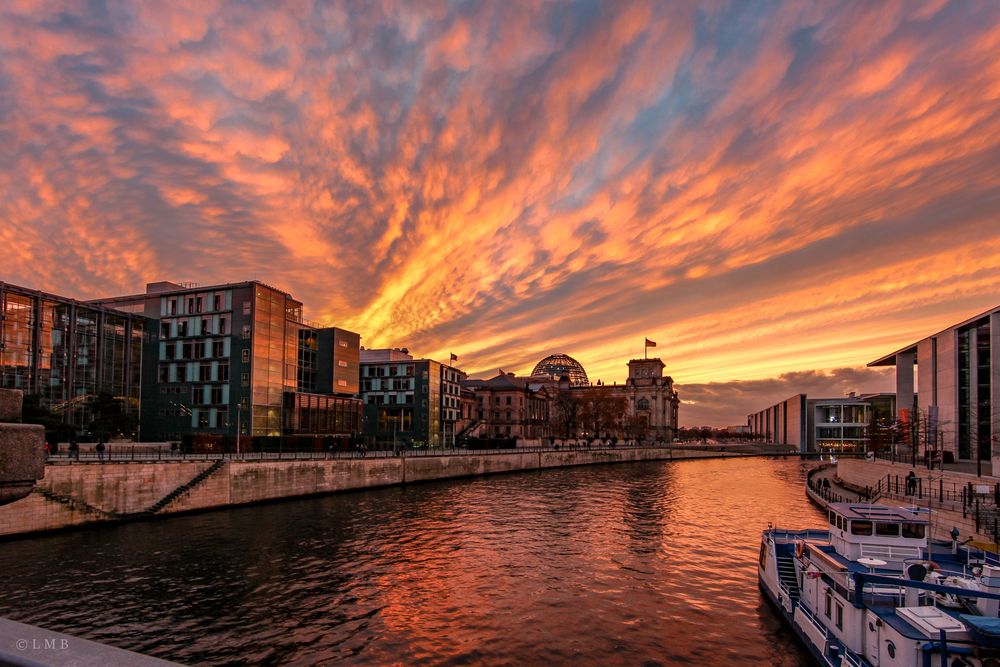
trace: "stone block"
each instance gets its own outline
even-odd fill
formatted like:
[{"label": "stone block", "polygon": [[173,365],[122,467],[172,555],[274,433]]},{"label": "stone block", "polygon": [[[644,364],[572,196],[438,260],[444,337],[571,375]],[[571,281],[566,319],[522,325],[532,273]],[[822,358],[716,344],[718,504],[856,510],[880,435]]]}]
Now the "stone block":
[{"label": "stone block", "polygon": [[44,427],[40,425],[28,424],[2,423],[0,427],[0,505],[16,501],[29,494],[34,486],[36,481],[43,478],[45,472]]},{"label": "stone block", "polygon": [[0,421],[20,421],[22,414],[23,391],[14,389],[0,389]]}]

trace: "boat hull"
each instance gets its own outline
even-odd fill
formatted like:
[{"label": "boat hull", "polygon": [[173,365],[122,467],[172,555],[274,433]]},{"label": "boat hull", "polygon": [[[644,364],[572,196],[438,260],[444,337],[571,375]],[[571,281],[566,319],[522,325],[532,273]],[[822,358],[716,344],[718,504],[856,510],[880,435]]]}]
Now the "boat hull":
[{"label": "boat hull", "polygon": [[824,656],[824,648],[818,647],[794,620],[793,616],[784,609],[776,595],[761,577],[759,572],[758,581],[758,586],[771,606],[781,618],[783,622],[793,630],[800,643],[807,649],[817,665],[832,667],[832,663]]}]

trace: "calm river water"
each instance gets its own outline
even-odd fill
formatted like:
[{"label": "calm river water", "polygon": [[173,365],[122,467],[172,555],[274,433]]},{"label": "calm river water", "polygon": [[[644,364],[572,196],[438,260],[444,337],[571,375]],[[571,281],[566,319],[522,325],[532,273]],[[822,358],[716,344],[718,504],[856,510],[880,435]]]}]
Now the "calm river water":
[{"label": "calm river water", "polygon": [[360,492],[0,543],[0,615],[188,664],[572,665],[798,665],[810,662],[757,589],[755,564],[761,530],[770,522],[793,528],[822,525],[823,515],[804,498],[803,481],[810,462],[750,459],[626,464],[559,469]]}]

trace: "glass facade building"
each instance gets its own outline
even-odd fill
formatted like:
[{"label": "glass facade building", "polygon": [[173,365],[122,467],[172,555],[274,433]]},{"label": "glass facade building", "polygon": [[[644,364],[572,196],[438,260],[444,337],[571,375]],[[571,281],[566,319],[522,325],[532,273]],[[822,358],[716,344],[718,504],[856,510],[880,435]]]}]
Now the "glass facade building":
[{"label": "glass facade building", "polygon": [[988,461],[1000,455],[1000,331],[1000,307],[996,307],[900,349],[868,364],[875,367],[895,366],[899,421],[905,425],[912,425],[910,437],[921,450],[918,455],[931,451],[949,452],[960,460],[975,461]]},{"label": "glass facade building", "polygon": [[25,395],[37,395],[42,405],[62,416],[63,421],[83,431],[92,418],[89,399],[104,394],[121,400],[125,411],[140,411],[144,346],[150,321],[140,314],[124,312],[0,282],[0,387],[24,390]]},{"label": "glass facade building", "polygon": [[[303,404],[296,395],[336,396],[356,403],[355,414],[361,410],[357,392],[359,335],[338,329],[317,327],[304,321],[302,303],[283,291],[255,281],[203,287],[163,282],[149,284],[144,294],[101,299],[98,303],[124,310],[142,312],[156,323],[149,345],[150,364],[146,372],[147,396],[143,412],[144,431],[161,439],[175,439],[186,434],[273,436],[300,434],[349,435],[359,430],[356,423],[344,418],[345,402],[317,400]],[[332,369],[339,368],[342,382],[336,381]],[[318,424],[333,430],[313,433]],[[316,416],[325,409],[328,417]]]}]

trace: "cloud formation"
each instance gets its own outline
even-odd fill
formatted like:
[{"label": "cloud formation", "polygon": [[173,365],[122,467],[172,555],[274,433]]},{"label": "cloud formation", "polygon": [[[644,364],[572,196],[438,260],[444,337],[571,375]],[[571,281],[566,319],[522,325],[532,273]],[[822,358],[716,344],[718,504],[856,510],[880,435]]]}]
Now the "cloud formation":
[{"label": "cloud formation", "polygon": [[864,3],[623,2],[264,2],[242,1],[62,3],[17,0],[0,7],[0,237],[8,250],[2,279],[85,298],[140,291],[146,281],[166,279],[213,283],[258,277],[303,299],[310,318],[356,329],[369,346],[396,345],[441,359],[454,351],[469,371],[499,367],[526,372],[543,355],[559,350],[580,359],[593,379],[620,380],[647,335],[683,384],[771,377],[788,370],[853,367],[991,305],[1000,291],[1000,5],[986,0]]},{"label": "cloud formation", "polygon": [[777,377],[754,380],[741,380],[678,385],[682,401],[680,417],[683,426],[727,426],[745,424],[747,416],[783,401],[797,394],[805,394],[810,398],[836,398],[845,396],[851,392],[864,393],[895,392],[893,369],[841,368],[828,371],[801,371],[782,374]]}]

